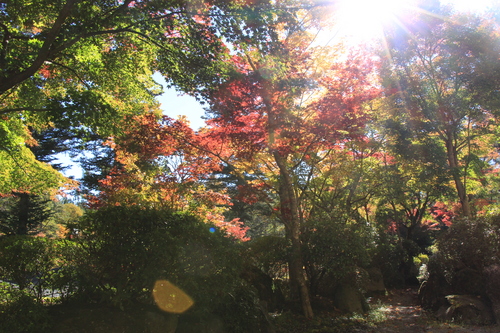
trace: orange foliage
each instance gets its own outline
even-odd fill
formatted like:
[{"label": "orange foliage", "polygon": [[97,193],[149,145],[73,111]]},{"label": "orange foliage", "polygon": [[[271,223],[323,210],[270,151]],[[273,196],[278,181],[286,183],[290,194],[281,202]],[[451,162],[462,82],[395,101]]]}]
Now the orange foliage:
[{"label": "orange foliage", "polygon": [[99,194],[89,198],[89,206],[94,209],[111,205],[140,205],[166,208],[181,211],[189,211],[205,221],[213,223],[232,236],[244,241],[246,228],[235,222],[225,222],[222,213],[231,203],[227,195],[204,189],[199,181],[206,178],[214,172],[221,170],[220,162],[205,152],[220,150],[220,146],[214,146],[214,142],[201,133],[197,134],[185,123],[181,120],[176,121],[166,116],[159,118],[152,114],[134,117],[127,131],[123,137],[108,140],[105,144],[114,149],[118,166],[114,167],[107,177],[100,181],[101,190]]}]

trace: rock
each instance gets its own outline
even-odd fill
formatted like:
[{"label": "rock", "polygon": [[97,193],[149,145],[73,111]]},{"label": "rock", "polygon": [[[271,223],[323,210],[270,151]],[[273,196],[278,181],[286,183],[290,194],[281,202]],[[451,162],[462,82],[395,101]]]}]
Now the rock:
[{"label": "rock", "polygon": [[364,297],[360,291],[355,287],[344,283],[337,287],[334,293],[333,299],[335,307],[336,307],[343,311],[351,313],[365,313],[370,309]]},{"label": "rock", "polygon": [[420,286],[418,293],[420,304],[423,308],[429,310],[436,311],[444,306],[448,307],[448,303],[445,296],[453,293],[451,286],[447,283],[445,278],[443,276],[433,273],[435,274],[430,274],[428,279],[423,282]]},{"label": "rock", "polygon": [[492,265],[484,269],[485,277],[485,289],[486,295],[490,301],[492,308],[493,315],[497,324],[500,324],[500,265]]},{"label": "rock", "polygon": [[386,290],[381,269],[376,267],[372,267],[365,270],[368,276],[368,278],[364,285],[364,289],[368,295],[379,294],[384,294]]},{"label": "rock", "polygon": [[447,306],[443,306],[438,310],[437,317],[443,321],[450,321],[459,322],[468,325],[489,325],[494,323],[494,319],[491,310],[483,300],[477,297],[470,295],[449,295],[445,297],[451,305]]}]

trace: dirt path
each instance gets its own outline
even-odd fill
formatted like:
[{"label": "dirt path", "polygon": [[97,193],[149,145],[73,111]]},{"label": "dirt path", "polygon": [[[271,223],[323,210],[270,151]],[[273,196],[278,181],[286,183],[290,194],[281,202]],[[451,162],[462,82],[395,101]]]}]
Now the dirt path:
[{"label": "dirt path", "polygon": [[395,290],[391,291],[385,296],[370,299],[370,302],[373,307],[379,307],[380,315],[383,319],[375,325],[376,327],[363,331],[365,332],[398,333],[402,332],[407,333],[442,333],[457,332],[464,333],[468,332],[483,333],[500,333],[500,326],[496,325],[492,326],[466,326],[449,323],[438,322],[433,315],[423,310],[418,304],[417,290],[411,289],[405,290]]}]

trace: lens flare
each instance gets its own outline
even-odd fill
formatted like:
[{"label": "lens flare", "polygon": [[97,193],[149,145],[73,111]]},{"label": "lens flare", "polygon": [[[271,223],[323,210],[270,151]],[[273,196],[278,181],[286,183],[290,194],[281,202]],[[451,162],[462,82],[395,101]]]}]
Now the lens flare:
[{"label": "lens flare", "polygon": [[168,281],[164,280],[157,280],[152,293],[155,301],[158,307],[162,310],[166,312],[178,314],[182,313],[188,310],[194,303],[190,296],[180,289]]}]

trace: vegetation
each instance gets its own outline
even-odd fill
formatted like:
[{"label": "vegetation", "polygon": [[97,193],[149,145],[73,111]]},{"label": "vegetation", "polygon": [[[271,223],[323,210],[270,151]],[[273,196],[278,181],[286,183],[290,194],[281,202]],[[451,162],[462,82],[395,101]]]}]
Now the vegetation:
[{"label": "vegetation", "polygon": [[[91,317],[91,331],[111,331],[99,315],[107,312],[122,332],[156,332],[160,327],[179,332],[333,332],[377,325],[385,319],[383,308],[367,304],[367,296],[384,297],[388,288],[420,287],[421,304],[435,311],[451,306],[448,301],[459,295],[481,300],[494,320],[500,323],[500,296],[495,277],[500,277],[499,246],[499,117],[500,39],[498,16],[464,14],[436,1],[416,1],[417,5],[392,8],[397,21],[384,22],[383,39],[367,41],[361,46],[339,39],[324,44],[321,35],[341,25],[342,5],[303,0],[263,1],[215,0],[204,3],[187,1],[53,1],[39,0],[2,3],[0,16],[0,330],[12,332],[43,331],[65,332],[80,325],[78,312]],[[184,117],[174,119],[163,114],[158,99],[163,87],[154,81],[153,74],[164,76],[169,86],[196,98],[206,106],[206,126],[194,131]],[[57,155],[66,152],[85,172],[81,179],[66,178]]]}]

